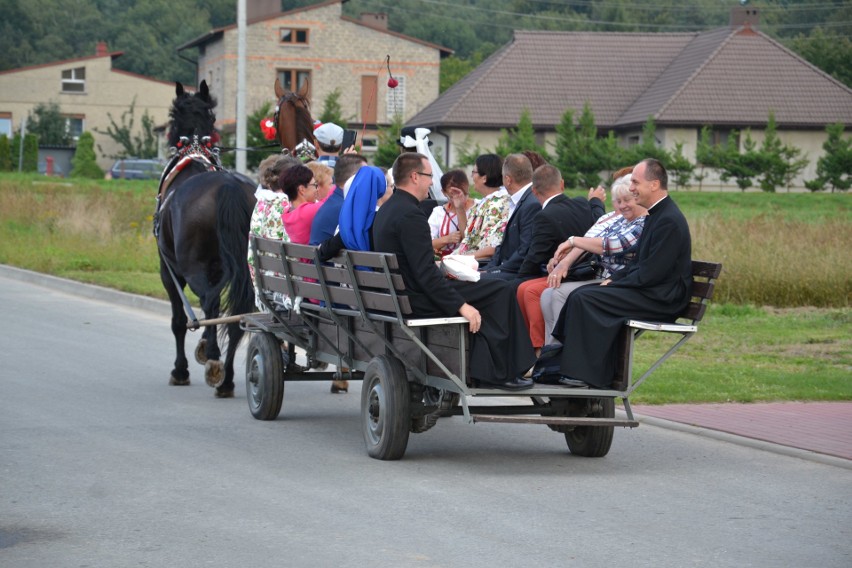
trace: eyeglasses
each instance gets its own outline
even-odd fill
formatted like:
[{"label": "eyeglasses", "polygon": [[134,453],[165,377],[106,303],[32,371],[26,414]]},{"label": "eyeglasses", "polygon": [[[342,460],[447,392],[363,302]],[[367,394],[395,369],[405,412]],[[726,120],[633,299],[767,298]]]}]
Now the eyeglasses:
[{"label": "eyeglasses", "polygon": [[309,187],[312,186],[318,189],[318,185],[320,185],[316,182],[311,183],[307,184]]},{"label": "eyeglasses", "polygon": [[419,172],[414,172],[420,175],[428,176],[430,178],[434,177],[432,173],[421,172],[417,171]]}]

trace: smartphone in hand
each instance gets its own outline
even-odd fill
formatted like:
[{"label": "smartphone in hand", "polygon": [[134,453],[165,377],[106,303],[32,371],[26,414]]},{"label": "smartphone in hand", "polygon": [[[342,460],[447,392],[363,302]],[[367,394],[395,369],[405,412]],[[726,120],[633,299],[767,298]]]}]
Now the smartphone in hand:
[{"label": "smartphone in hand", "polygon": [[341,147],[342,150],[344,150],[356,144],[357,132],[358,131],[345,129],[344,132]]}]

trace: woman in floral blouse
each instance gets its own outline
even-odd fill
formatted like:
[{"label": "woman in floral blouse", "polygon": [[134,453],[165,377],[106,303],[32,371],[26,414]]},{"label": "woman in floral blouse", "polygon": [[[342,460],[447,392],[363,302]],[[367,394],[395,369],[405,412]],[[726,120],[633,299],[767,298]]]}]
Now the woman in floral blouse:
[{"label": "woman in floral blouse", "polygon": [[[300,162],[292,157],[278,155],[266,159],[260,164],[259,173],[260,182],[255,193],[256,203],[250,222],[250,235],[279,240],[286,242],[290,240],[283,223],[283,215],[290,207],[289,199],[282,189],[278,188],[277,182],[282,172]],[[254,268],[254,260],[251,246],[248,248],[248,263],[256,295],[256,306],[263,311],[265,308],[257,297],[259,292],[256,284]],[[284,299],[283,294],[280,298],[276,297],[274,301],[283,304]]]},{"label": "woman in floral blouse", "polygon": [[484,154],[476,158],[472,174],[475,189],[483,196],[469,211],[466,231],[460,246],[454,253],[472,255],[480,262],[486,261],[492,257],[497,247],[502,241],[508,217],[509,195],[502,186],[502,160],[497,154]]}]

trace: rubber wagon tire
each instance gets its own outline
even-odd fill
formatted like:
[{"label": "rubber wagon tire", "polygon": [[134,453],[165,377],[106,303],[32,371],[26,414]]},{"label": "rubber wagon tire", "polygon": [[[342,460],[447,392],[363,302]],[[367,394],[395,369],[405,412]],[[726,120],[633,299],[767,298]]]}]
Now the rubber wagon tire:
[{"label": "rubber wagon tire", "polygon": [[[565,432],[565,438],[570,452],[575,455],[587,457],[603,457],[608,453],[612,443],[614,431],[614,426],[578,426],[569,431]],[[611,398],[592,399],[591,405],[599,405],[598,409],[589,413],[588,417],[603,418],[615,418],[615,401]]]},{"label": "rubber wagon tire", "polygon": [[383,460],[397,460],[403,457],[408,443],[410,423],[410,391],[404,367],[399,360],[391,356],[380,355],[375,357],[370,361],[363,378],[361,398],[361,417],[363,433],[368,455],[373,458]]},{"label": "rubber wagon tire", "polygon": [[284,387],[283,373],[284,363],[281,345],[273,334],[266,332],[252,333],[248,346],[246,358],[246,393],[250,411],[254,418],[261,420],[274,420],[279,415],[283,401]]}]

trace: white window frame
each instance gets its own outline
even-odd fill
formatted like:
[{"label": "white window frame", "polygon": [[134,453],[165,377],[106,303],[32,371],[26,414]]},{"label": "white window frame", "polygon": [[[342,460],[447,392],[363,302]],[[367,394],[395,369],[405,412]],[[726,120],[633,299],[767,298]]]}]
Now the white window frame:
[{"label": "white window frame", "polygon": [[[75,68],[62,70],[61,75],[61,91],[64,93],[72,93],[74,94],[86,92],[85,83],[85,67],[79,67]],[[74,88],[65,88],[67,87],[76,86],[79,85],[80,89]]]}]

